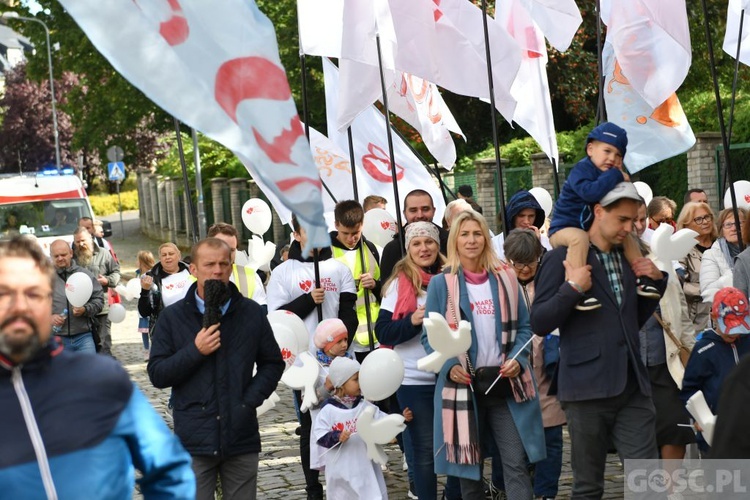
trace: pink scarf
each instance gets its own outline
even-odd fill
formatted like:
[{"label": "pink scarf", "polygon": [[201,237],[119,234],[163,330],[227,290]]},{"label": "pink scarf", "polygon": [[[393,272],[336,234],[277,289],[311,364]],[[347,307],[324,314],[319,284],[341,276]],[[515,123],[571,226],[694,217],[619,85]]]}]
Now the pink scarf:
[{"label": "pink scarf", "polygon": [[[413,287],[411,280],[402,272],[398,277],[397,299],[392,316],[393,320],[401,319],[413,313],[417,308],[417,292]],[[419,271],[423,288],[427,287],[433,275],[428,273],[420,268]]]}]

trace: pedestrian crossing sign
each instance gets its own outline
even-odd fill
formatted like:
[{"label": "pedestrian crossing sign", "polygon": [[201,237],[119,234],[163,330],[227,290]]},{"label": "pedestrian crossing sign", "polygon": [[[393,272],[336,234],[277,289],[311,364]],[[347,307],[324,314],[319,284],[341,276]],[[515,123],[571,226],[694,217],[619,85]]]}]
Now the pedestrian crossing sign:
[{"label": "pedestrian crossing sign", "polygon": [[110,181],[119,182],[123,181],[125,176],[125,166],[123,162],[113,162],[108,164],[108,177]]}]

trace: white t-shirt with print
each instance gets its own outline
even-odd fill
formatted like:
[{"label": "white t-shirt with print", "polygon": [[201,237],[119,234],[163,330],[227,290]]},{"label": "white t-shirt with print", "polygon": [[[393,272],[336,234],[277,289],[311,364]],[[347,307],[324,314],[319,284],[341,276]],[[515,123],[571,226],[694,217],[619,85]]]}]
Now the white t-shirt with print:
[{"label": "white t-shirt with print", "polygon": [[500,362],[501,352],[496,336],[495,307],[492,297],[491,283],[488,279],[484,284],[466,284],[473,317],[473,325],[478,343],[477,348],[476,368],[487,366],[498,366]]},{"label": "white t-shirt with print", "polygon": [[[431,372],[422,371],[417,368],[417,360],[428,355],[420,341],[421,334],[419,334],[407,341],[392,348],[400,356],[403,361],[405,370],[404,375],[403,385],[434,385],[436,380],[435,375]],[[400,278],[397,278],[392,281],[385,294],[381,302],[381,311],[385,310],[391,315],[396,306],[398,298],[398,283]],[[424,305],[426,301],[426,293],[417,297],[417,305]]]},{"label": "white t-shirt with print", "polygon": [[[266,292],[268,311],[273,311],[301,296],[310,292],[315,288],[315,273],[313,263],[290,259],[277,266],[273,271]],[[322,306],[323,319],[337,318],[339,313],[340,294],[345,292],[356,293],[353,276],[345,264],[330,258],[319,262],[319,266],[321,287],[325,289],[325,297]],[[311,353],[315,353],[316,349],[313,342],[314,333],[318,323],[317,307],[303,319],[308,331],[309,344],[308,348]]]}]

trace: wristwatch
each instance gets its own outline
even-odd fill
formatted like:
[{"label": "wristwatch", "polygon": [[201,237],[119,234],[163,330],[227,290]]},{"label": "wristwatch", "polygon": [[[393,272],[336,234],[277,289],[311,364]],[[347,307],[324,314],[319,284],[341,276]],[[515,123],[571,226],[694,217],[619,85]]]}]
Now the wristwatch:
[{"label": "wristwatch", "polygon": [[575,290],[579,293],[584,295],[584,291],[580,285],[571,280],[567,280],[567,283]]}]

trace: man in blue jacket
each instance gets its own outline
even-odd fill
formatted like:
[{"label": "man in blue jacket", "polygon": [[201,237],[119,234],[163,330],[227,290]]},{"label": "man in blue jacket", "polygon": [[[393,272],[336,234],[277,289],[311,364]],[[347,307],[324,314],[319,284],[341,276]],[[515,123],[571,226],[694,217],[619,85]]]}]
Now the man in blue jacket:
[{"label": "man in blue jacket", "polygon": [[[229,281],[232,265],[229,246],[218,238],[207,238],[194,245],[191,255],[190,271],[197,279],[184,298],[161,312],[154,329],[148,369],[150,379],[157,388],[171,387],[175,432],[193,459],[193,469],[196,475],[197,500],[213,499],[217,480],[220,476],[223,499],[256,499],[258,462],[261,446],[256,409],[275,390],[285,365],[264,310],[259,304],[242,296],[236,286]],[[220,307],[221,321],[208,327],[202,327],[206,306],[205,284],[207,280],[220,280],[229,287],[230,297]]]},{"label": "man in blue jacket", "polygon": [[[602,498],[605,462],[610,441],[614,443],[622,459],[657,458],[655,431],[655,413],[648,374],[640,356],[639,330],[658,305],[658,300],[638,295],[636,291],[636,276],[647,276],[654,280],[656,288],[663,294],[666,284],[666,274],[659,271],[651,260],[646,258],[637,259],[631,266],[625,258],[621,246],[624,240],[632,233],[641,198],[631,183],[620,183],[593,206],[593,221],[588,233],[591,244],[588,249],[586,265],[574,269],[566,260],[566,247],[560,247],[546,253],[535,279],[536,296],[531,312],[531,327],[535,334],[544,336],[558,328],[560,332],[560,360],[550,388],[550,394],[556,394],[565,411],[572,443],[571,460],[574,475],[573,498]],[[586,312],[577,310],[576,305],[587,290],[602,303],[602,308]]]},{"label": "man in blue jacket", "polygon": [[2,411],[0,430],[0,495],[4,498],[58,498],[123,499],[132,498],[135,480],[135,468],[141,472],[140,489],[145,498],[169,498],[192,499],[195,493],[195,483],[189,456],[143,395],[133,384],[122,366],[110,357],[66,351],[51,337],[52,321],[52,295],[55,270],[38,245],[24,236],[0,243],[0,407]]}]

